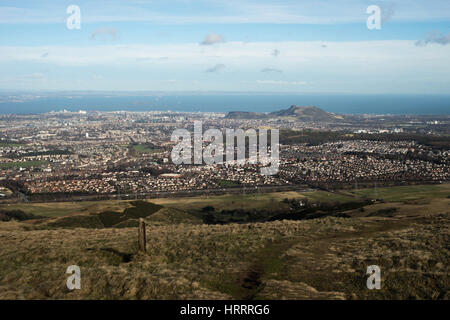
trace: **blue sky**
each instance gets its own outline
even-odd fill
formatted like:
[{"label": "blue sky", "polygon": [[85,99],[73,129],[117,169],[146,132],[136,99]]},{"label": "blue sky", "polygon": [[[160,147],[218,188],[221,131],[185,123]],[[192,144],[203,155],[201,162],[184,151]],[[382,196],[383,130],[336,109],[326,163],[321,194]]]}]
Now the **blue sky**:
[{"label": "blue sky", "polygon": [[[84,90],[209,91],[374,93],[450,93],[450,0],[397,0],[393,1],[337,0],[281,0],[277,1],[217,0],[201,1],[179,0],[152,1],[136,0],[120,1],[42,0],[0,1],[0,90]],[[365,24],[369,15],[365,11],[370,4],[380,6],[382,19],[380,30],[369,30]],[[81,30],[69,30],[65,24],[69,15],[65,12],[69,5],[78,5],[81,11]]]}]

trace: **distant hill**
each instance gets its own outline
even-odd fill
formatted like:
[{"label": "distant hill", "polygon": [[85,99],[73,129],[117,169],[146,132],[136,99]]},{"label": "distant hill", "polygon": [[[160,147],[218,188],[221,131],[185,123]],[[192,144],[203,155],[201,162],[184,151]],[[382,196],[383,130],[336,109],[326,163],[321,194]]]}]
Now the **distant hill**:
[{"label": "distant hill", "polygon": [[226,118],[231,119],[261,119],[268,118],[268,115],[264,113],[251,112],[239,111],[231,111],[233,112],[229,112],[226,116]]},{"label": "distant hill", "polygon": [[332,122],[342,120],[343,116],[332,113],[327,112],[319,108],[312,106],[301,106],[293,105],[289,108],[269,113],[243,112],[240,111],[230,112],[227,114],[226,118],[231,119],[262,119],[284,117],[294,117],[302,121],[328,122]]},{"label": "distant hill", "polygon": [[319,108],[312,106],[299,106],[293,105],[288,109],[282,110],[270,113],[270,117],[280,117],[282,116],[295,117],[300,120],[309,121],[334,121],[339,119],[343,117],[341,117],[336,115],[332,113],[327,112]]}]

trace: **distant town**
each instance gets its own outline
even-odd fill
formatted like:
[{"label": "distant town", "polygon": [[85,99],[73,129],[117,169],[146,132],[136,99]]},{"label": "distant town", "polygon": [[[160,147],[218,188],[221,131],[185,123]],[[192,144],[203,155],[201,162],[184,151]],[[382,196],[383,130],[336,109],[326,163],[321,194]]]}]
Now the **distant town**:
[{"label": "distant town", "polygon": [[[243,193],[320,188],[331,191],[337,188],[351,188],[424,183],[441,183],[450,180],[450,145],[449,140],[450,116],[366,115],[340,115],[329,113],[315,107],[293,106],[284,110],[265,114],[242,112],[218,113],[163,112],[159,111],[139,112],[118,111],[114,112],[81,111],[77,112],[62,111],[43,114],[15,115],[0,115],[0,201],[29,201],[98,198],[139,198],[176,194],[183,195],[210,193],[237,192]],[[174,129],[191,128],[195,120],[201,120],[205,128],[259,128],[280,130],[280,168],[278,174],[271,176],[260,175],[260,164],[174,165],[171,160],[170,152],[174,144],[170,138]]]}]

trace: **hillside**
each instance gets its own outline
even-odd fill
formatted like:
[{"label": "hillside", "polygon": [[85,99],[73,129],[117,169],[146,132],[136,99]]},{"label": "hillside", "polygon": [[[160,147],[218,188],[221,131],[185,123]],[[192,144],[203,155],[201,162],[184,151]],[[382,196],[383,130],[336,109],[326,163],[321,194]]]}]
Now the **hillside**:
[{"label": "hillside", "polygon": [[231,119],[264,119],[284,117],[293,117],[298,120],[308,122],[308,121],[321,122],[331,122],[340,121],[345,117],[327,112],[319,108],[312,106],[299,106],[293,105],[289,108],[269,113],[245,112],[241,111],[237,111],[229,112],[226,116],[226,118]]},{"label": "hillside", "polygon": [[231,119],[247,119],[245,120],[252,119],[263,119],[268,117],[267,114],[263,113],[252,112],[238,111],[231,111],[233,112],[229,112],[226,116],[226,118]]},{"label": "hillside", "polygon": [[[101,223],[80,227],[79,222],[60,218],[50,218],[50,222],[60,221],[57,225],[40,221],[18,221],[0,222],[0,299],[267,299],[449,299],[449,252],[447,246],[450,233],[448,185],[378,188],[376,196],[385,198],[385,202],[365,205],[361,208],[349,209],[340,217],[310,218],[298,221],[288,220],[248,223],[204,224],[194,213],[204,211],[205,205],[215,205],[217,211],[224,196],[189,199],[162,199],[155,202],[165,205],[161,208],[150,203],[132,202],[124,210],[115,212],[121,223],[112,218],[112,213]],[[267,196],[281,207],[288,205],[282,198],[306,197],[335,203],[338,195],[341,201],[375,196],[373,188],[340,194],[317,192],[303,195],[290,192],[276,198],[274,194]],[[133,219],[138,216],[147,216],[147,254],[137,253],[137,229]],[[373,264],[379,265],[382,271],[382,290],[368,290],[366,286],[366,267]],[[81,290],[69,291],[65,285],[67,277],[66,267],[73,264],[79,265],[82,271]],[[262,206],[267,207],[266,195],[246,196]],[[240,208],[240,204],[226,198],[228,205],[222,209]],[[78,215],[86,217],[97,217],[92,213]],[[172,206],[183,207],[183,211]]]},{"label": "hillside", "polygon": [[299,120],[306,121],[313,121],[317,122],[322,121],[327,122],[336,121],[342,119],[342,117],[336,115],[325,111],[319,108],[312,106],[299,106],[293,105],[288,109],[282,110],[270,113],[269,116],[272,117],[294,117]]}]

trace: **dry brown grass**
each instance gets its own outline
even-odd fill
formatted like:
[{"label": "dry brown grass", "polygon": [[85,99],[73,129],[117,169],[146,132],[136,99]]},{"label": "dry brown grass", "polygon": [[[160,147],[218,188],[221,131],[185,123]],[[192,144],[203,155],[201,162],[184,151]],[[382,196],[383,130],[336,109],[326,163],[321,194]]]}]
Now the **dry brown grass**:
[{"label": "dry brown grass", "polygon": [[[148,229],[148,255],[136,254],[137,228],[96,229],[23,230],[24,223],[10,222],[0,224],[0,299],[186,299],[257,298],[293,299],[390,298],[448,298],[449,264],[449,213],[417,218],[329,218],[306,221],[279,221],[267,223],[218,225],[211,226],[181,223],[169,225],[151,225]],[[365,288],[365,270],[369,264],[378,264],[382,271],[382,290],[372,291]],[[80,265],[82,273],[82,289],[70,292],[65,286],[67,265]],[[257,279],[251,289],[244,286],[252,272]]]},{"label": "dry brown grass", "polygon": [[432,215],[435,214],[439,214],[443,212],[448,212],[450,209],[450,198],[440,198],[428,199],[424,198],[426,199],[411,200],[403,202],[385,203],[379,203],[364,207],[364,211],[357,209],[344,212],[350,215],[358,217],[370,216],[371,214],[375,214],[383,209],[394,208],[396,209],[395,216],[401,217],[402,216],[407,217]]},{"label": "dry brown grass", "polygon": [[[137,254],[137,228],[82,229],[84,228],[45,230],[47,224],[34,221],[18,222],[13,221],[0,223],[0,299],[315,299],[450,299],[450,271],[450,214],[448,198],[427,197],[400,202],[378,204],[347,212],[354,218],[338,218],[332,217],[303,221],[277,221],[265,223],[214,225],[203,225],[199,218],[175,208],[165,207],[147,218],[148,254]],[[82,290],[69,291],[66,287],[66,268],[73,264],[81,266]],[[368,290],[366,286],[366,267],[373,264],[380,266],[382,274],[382,290]],[[391,207],[398,208],[393,217],[366,216]],[[197,198],[185,206],[206,204]],[[106,203],[99,203],[96,209],[103,209]],[[282,198],[295,196],[283,194]],[[179,205],[186,199],[178,199]],[[89,216],[90,210],[82,212]],[[167,205],[175,199],[168,199]]]},{"label": "dry brown grass", "polygon": [[27,213],[31,213],[36,215],[48,217],[55,217],[71,215],[83,213],[97,213],[103,211],[121,211],[131,206],[130,201],[112,200],[105,200],[101,201],[88,201],[66,202],[57,202],[35,203],[0,204],[0,209],[9,210],[21,210]]}]

